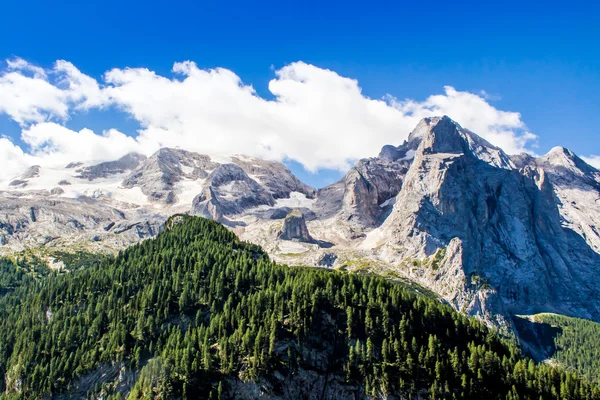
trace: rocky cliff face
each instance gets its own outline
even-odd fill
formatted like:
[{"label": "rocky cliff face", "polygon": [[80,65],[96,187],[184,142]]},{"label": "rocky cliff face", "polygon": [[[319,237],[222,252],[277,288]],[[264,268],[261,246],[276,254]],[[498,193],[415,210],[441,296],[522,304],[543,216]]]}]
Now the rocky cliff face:
[{"label": "rocky cliff face", "polygon": [[102,178],[106,178],[113,175],[122,174],[126,172],[131,171],[138,167],[142,162],[146,160],[146,156],[135,153],[130,153],[115,161],[109,161],[77,169],[76,172],[78,173],[77,178],[86,179],[90,181]]},{"label": "rocky cliff face", "polygon": [[194,198],[192,205],[192,213],[217,220],[221,220],[222,216],[240,214],[245,210],[264,205],[269,206],[273,206],[275,201],[271,193],[254,179],[250,178],[242,168],[234,164],[221,164],[209,176],[201,193]]},{"label": "rocky cliff face", "polygon": [[313,239],[310,234],[306,225],[303,213],[299,209],[295,209],[288,214],[287,214],[285,218],[281,229],[278,235],[278,238],[284,240],[296,240],[304,242],[313,242]]},{"label": "rocky cliff face", "polygon": [[408,275],[439,293],[458,309],[498,323],[497,317],[515,313],[525,314],[546,311],[575,314],[596,320],[600,319],[600,305],[588,299],[600,296],[599,286],[590,283],[599,272],[600,257],[577,235],[561,224],[562,219],[550,173],[537,166],[526,166],[518,171],[504,153],[479,139],[446,117],[431,126],[418,149],[393,211],[380,228],[370,233],[373,247],[379,247],[381,257],[404,270]]},{"label": "rocky cliff face", "polygon": [[176,184],[184,179],[194,180],[208,177],[208,171],[214,169],[218,164],[214,163],[209,156],[199,154],[179,149],[163,148],[157,152],[145,162],[141,164],[126,177],[123,181],[123,187],[128,188],[140,187],[142,193],[147,196],[150,201],[169,205],[177,202]]},{"label": "rocky cliff face", "polygon": [[84,249],[91,251],[114,251],[159,233],[165,220],[163,216],[141,208],[127,208],[117,209],[101,199],[83,197],[76,199],[64,199],[58,200],[43,193],[38,196],[6,193],[0,193],[0,201],[2,212],[0,216],[0,242],[2,253],[10,250],[17,251],[42,247],[64,251],[73,251]]}]

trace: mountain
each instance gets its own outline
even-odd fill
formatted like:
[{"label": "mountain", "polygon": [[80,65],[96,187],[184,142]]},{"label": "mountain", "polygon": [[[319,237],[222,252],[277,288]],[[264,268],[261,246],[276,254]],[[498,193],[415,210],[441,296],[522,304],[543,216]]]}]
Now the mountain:
[{"label": "mountain", "polygon": [[[434,292],[455,309],[511,331],[513,316],[549,312],[600,321],[600,283],[600,173],[564,147],[554,149],[544,156],[510,155],[446,117],[423,118],[402,144],[384,146],[378,156],[359,160],[340,181],[316,191],[299,181],[282,163],[249,157],[205,155],[181,149],[161,149],[149,158],[132,154],[114,162],[84,165],[75,161],[64,168],[33,167],[2,186],[0,208],[0,250],[9,255],[24,249],[114,251],[156,234],[170,214],[185,212],[221,221],[241,239],[262,246],[276,261],[294,265],[325,266],[349,271],[374,273],[415,282]],[[302,216],[287,227],[303,233],[295,240],[281,233],[291,212]]]},{"label": "mountain", "polygon": [[[600,390],[569,372],[523,358],[518,349],[482,324],[454,311],[435,299],[415,294],[413,290],[381,278],[313,268],[292,268],[274,263],[258,246],[243,242],[221,225],[203,218],[177,215],[168,219],[161,234],[87,267],[24,281],[12,291],[0,295],[0,398],[111,399],[174,398],[265,399],[376,399],[464,398],[469,399],[600,399]],[[22,267],[0,264],[5,271]]]},{"label": "mountain", "polygon": [[192,212],[219,220],[231,214],[239,214],[262,205],[275,206],[280,200],[293,206],[295,198],[307,200],[315,196],[315,190],[301,182],[281,163],[243,156],[219,157],[204,155],[180,149],[162,148],[150,157],[132,153],[118,160],[89,165],[79,162],[73,162],[61,168],[45,168],[33,166],[20,176],[6,183],[0,193],[0,254],[43,247],[61,250],[74,250],[114,251],[158,233],[167,217],[178,212]]},{"label": "mountain", "polygon": [[[379,228],[369,234],[381,257],[391,263],[398,260],[410,276],[441,294],[458,309],[493,321],[498,316],[535,313],[546,311],[576,315],[596,320],[600,319],[600,304],[589,299],[600,298],[600,287],[594,283],[600,269],[600,257],[582,236],[575,234],[564,221],[557,199],[561,190],[558,178],[573,171],[558,163],[552,154],[520,169],[502,152],[445,117],[434,122],[423,138],[391,214]],[[591,179],[597,172],[590,167],[581,175],[581,179]],[[415,267],[412,260],[420,260]]]}]

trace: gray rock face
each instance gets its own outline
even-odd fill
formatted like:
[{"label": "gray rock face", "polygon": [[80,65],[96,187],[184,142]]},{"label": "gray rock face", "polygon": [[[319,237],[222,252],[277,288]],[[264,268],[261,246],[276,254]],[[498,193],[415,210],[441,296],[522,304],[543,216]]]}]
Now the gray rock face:
[{"label": "gray rock face", "polygon": [[16,187],[25,188],[28,184],[28,180],[39,177],[41,168],[39,165],[34,165],[27,169],[27,171],[17,178],[13,180],[9,183],[9,186]]},{"label": "gray rock face", "polygon": [[200,194],[194,198],[192,205],[192,213],[198,215],[219,220],[225,215],[231,215],[240,214],[249,209],[263,205],[272,206],[275,204],[275,200],[265,187],[261,186],[258,182],[248,176],[242,168],[234,164],[221,164],[213,170],[205,183],[204,188]]},{"label": "gray rock face", "polygon": [[[164,217],[141,209],[127,210],[119,210],[101,201],[85,197],[75,199],[48,197],[41,194],[34,197],[30,195],[22,196],[0,191],[0,202],[2,209],[0,216],[0,242],[14,250],[23,250],[43,246],[74,251],[82,246],[87,250],[101,251],[118,249],[156,234],[160,231]],[[101,244],[92,244],[95,235],[104,240]]]},{"label": "gray rock face", "polygon": [[31,179],[37,177],[39,177],[41,168],[39,165],[35,165],[31,167],[21,176],[21,179],[26,180]]},{"label": "gray rock face", "polygon": [[414,152],[421,140],[419,136],[411,134],[408,141],[397,147],[389,145],[384,146],[378,157],[359,160],[342,180],[319,190],[315,207],[315,211],[321,219],[335,218],[344,222],[350,230],[350,237],[362,237],[365,229],[374,227],[380,224],[387,211],[381,206],[397,195],[401,188],[405,176],[411,163]]},{"label": "gray rock face", "polygon": [[123,186],[127,188],[140,187],[141,191],[148,197],[150,201],[165,204],[174,204],[177,200],[177,196],[174,188],[176,183],[185,178],[192,179],[205,178],[209,175],[207,171],[216,168],[217,164],[211,161],[210,157],[196,153],[179,149],[163,148],[158,151],[151,157],[147,160],[139,165],[129,176],[124,179]]},{"label": "gray rock face", "polygon": [[600,256],[589,247],[582,238],[561,226],[561,215],[555,199],[554,188],[544,169],[526,166],[519,171],[504,153],[475,137],[445,116],[433,124],[423,138],[391,214],[380,228],[382,256],[393,264],[412,259],[426,260],[410,270],[411,276],[441,294],[459,310],[480,316],[494,323],[505,323],[496,319],[514,313],[559,312],[600,320],[600,304],[588,300],[600,296],[599,286],[591,283],[599,272]]},{"label": "gray rock face", "polygon": [[121,174],[134,169],[139,166],[142,161],[146,160],[146,156],[136,153],[130,153],[115,161],[104,162],[99,164],[87,167],[77,170],[78,174],[77,178],[86,179],[90,181],[101,178],[105,178],[112,175]]},{"label": "gray rock face", "polygon": [[289,171],[289,169],[279,162],[270,161],[253,158],[234,156],[231,161],[245,171],[248,175],[253,177],[270,192],[274,199],[287,198],[291,192],[298,192],[303,194],[308,198],[313,198],[316,193],[314,189],[303,183]]},{"label": "gray rock face", "polygon": [[304,216],[300,210],[295,209],[286,216],[281,229],[278,235],[278,238],[284,240],[296,240],[304,242],[313,242],[313,239],[310,234],[308,230]]}]

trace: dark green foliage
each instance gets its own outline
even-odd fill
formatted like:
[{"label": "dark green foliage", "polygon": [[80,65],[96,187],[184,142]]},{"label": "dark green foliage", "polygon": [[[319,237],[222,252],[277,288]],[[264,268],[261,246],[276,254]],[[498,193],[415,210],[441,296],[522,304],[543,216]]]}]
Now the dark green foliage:
[{"label": "dark green foliage", "polygon": [[[57,275],[65,271],[52,271],[45,262],[37,257],[29,255],[16,256],[14,261],[7,258],[0,258],[0,295],[10,292],[19,286],[33,283],[49,276]],[[55,260],[63,262],[67,270],[72,271],[85,267],[98,266],[106,256],[102,255],[83,252],[69,253],[63,252],[59,252],[52,255]]]},{"label": "dark green foliage", "polygon": [[[320,269],[290,268],[272,263],[259,247],[238,241],[234,234],[214,222],[198,218],[181,216],[163,233],[95,266],[21,287],[0,299],[0,382],[8,382],[5,393],[14,393],[18,381],[24,398],[39,398],[69,390],[74,381],[104,366],[119,362],[140,373],[128,398],[232,398],[228,385],[234,379],[268,381],[275,371],[289,380],[304,369],[319,369],[324,374],[343,377],[349,386],[370,396],[413,397],[443,399],[600,399],[599,390],[563,371],[522,359],[517,348],[504,342],[475,320],[466,318],[434,300],[416,296],[398,285],[377,277],[351,275]],[[273,390],[286,398],[284,388],[275,385]]]},{"label": "dark green foliage", "polygon": [[78,251],[74,253],[58,252],[53,255],[56,259],[62,261],[65,265],[65,266],[69,271],[73,271],[82,268],[100,265],[101,262],[106,256],[99,254],[88,253],[82,251]]},{"label": "dark green foliage", "polygon": [[542,332],[548,333],[543,337],[538,337],[538,340],[550,342],[546,348],[551,348],[551,353],[546,356],[552,358],[565,368],[575,371],[589,380],[600,384],[600,324],[592,321],[553,314],[537,314],[535,318],[535,326],[545,327]]},{"label": "dark green foliage", "polygon": [[19,258],[16,262],[9,259],[0,258],[0,296],[14,290],[18,287],[35,281],[40,278],[45,277],[53,273],[39,260],[36,259],[25,261]]}]

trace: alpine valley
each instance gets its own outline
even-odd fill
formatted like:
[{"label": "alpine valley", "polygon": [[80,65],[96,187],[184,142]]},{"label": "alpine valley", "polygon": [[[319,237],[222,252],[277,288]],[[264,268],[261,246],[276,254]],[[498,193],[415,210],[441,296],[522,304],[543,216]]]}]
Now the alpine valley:
[{"label": "alpine valley", "polygon": [[[31,350],[31,354],[17,351],[25,338],[0,339],[0,376],[4,376],[4,394],[34,398],[43,397],[85,398],[110,393],[137,399],[171,392],[175,398],[212,396],[226,398],[475,398],[600,398],[598,388],[583,382],[600,382],[600,366],[583,362],[567,351],[582,341],[567,336],[599,331],[600,315],[600,172],[566,148],[557,147],[539,158],[528,154],[509,155],[446,116],[422,119],[402,145],[385,145],[378,156],[359,160],[341,180],[317,191],[300,181],[282,163],[239,155],[231,156],[200,154],[177,148],[163,148],[149,157],[133,153],[112,161],[89,165],[76,160],[59,168],[31,167],[0,187],[0,256],[18,266],[31,259],[41,264],[30,283],[0,286],[0,300],[31,316],[25,322],[0,325],[0,334],[19,326],[35,339],[55,319],[67,329],[56,343]],[[94,332],[87,332],[79,349],[68,349],[69,315],[76,318],[93,307],[119,307],[124,322],[114,339],[101,336],[115,327],[110,315],[89,311]],[[77,359],[52,379],[35,354],[89,351],[97,345],[94,357]],[[169,305],[160,303],[161,288],[148,289],[166,279],[172,273],[176,317]],[[148,326],[132,309],[155,300],[156,312]],[[197,364],[192,354],[186,365],[172,361],[171,352],[192,352],[193,343],[199,343]],[[89,267],[75,266],[66,254],[102,259]],[[489,377],[467,358],[479,351]],[[411,306],[428,316],[401,316],[396,310]],[[80,290],[59,280],[72,273],[85,289]],[[230,313],[247,312],[248,322],[232,322]],[[103,301],[98,294],[103,292],[126,298]],[[521,352],[545,364],[520,362]],[[486,392],[495,373],[503,383]],[[159,245],[178,244],[185,250],[161,250]],[[49,274],[54,284],[43,284],[39,275]],[[211,325],[215,321],[229,321],[221,331]],[[17,317],[4,309],[0,316],[6,321]],[[227,292],[251,298],[227,300]],[[431,363],[432,376],[417,370]],[[240,325],[257,328],[249,337]],[[395,323],[409,328],[405,332],[390,328]],[[133,357],[119,356],[129,345]],[[600,360],[597,348],[586,357]],[[37,322],[35,306],[46,315]],[[207,280],[203,289],[195,274]],[[416,362],[395,365],[408,357]],[[224,227],[193,216],[213,219]],[[296,292],[294,279],[304,282]],[[15,301],[17,292],[29,300]],[[85,291],[88,301],[76,300]],[[213,254],[197,246],[217,249]]]}]

